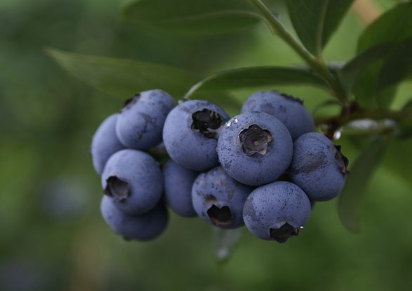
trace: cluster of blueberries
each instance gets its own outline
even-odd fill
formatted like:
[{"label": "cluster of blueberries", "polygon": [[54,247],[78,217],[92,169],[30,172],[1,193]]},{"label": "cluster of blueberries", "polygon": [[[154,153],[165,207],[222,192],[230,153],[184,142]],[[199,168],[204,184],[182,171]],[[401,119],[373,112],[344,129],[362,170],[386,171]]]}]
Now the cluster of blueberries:
[{"label": "cluster of blueberries", "polygon": [[[289,237],[297,235],[308,219],[314,202],[329,200],[338,195],[344,186],[347,173],[348,160],[341,154],[340,148],[322,134],[314,132],[314,122],[312,117],[299,99],[274,91],[265,91],[254,93],[244,103],[240,114],[231,118],[221,107],[204,100],[182,100],[176,107],[172,96],[161,90],[150,90],[138,94],[126,102],[120,113],[111,115],[99,126],[92,140],[91,151],[94,168],[100,176],[104,194],[101,204],[101,214],[112,230],[127,239],[140,240],[149,240],[159,236],[166,227],[168,219],[167,206],[178,215],[185,217],[198,217],[219,228],[232,229],[245,225],[255,237],[284,243]],[[167,161],[159,158],[159,152],[168,157]]]}]

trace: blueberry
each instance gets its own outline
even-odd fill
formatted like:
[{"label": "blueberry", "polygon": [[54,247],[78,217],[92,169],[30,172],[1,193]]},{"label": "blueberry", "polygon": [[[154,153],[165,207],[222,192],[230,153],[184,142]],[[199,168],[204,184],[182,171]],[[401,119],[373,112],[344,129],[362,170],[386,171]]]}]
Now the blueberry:
[{"label": "blueberry", "polygon": [[133,214],[142,214],[152,209],[159,201],[161,197],[163,189],[163,179],[161,171],[155,160],[149,155],[140,151],[128,149],[117,152],[109,159],[102,175],[102,184],[105,194],[113,199],[115,205],[121,210],[126,213]]},{"label": "blueberry", "polygon": [[302,188],[312,201],[322,201],[329,200],[337,196],[341,191],[345,183],[347,171],[348,160],[340,152],[340,147],[336,147],[327,137],[319,133],[308,133],[303,135],[295,141],[293,159],[289,171],[290,180]]},{"label": "blueberry", "polygon": [[285,94],[282,94],[276,91],[260,91],[262,92],[257,92],[251,95],[242,106],[242,112],[250,112],[254,111],[267,113],[274,116],[284,123],[290,133],[293,140],[295,140],[304,133],[312,132],[314,129],[314,122],[313,118],[307,109],[303,106],[303,102],[301,100]]},{"label": "blueberry", "polygon": [[120,142],[116,134],[116,123],[118,118],[118,114],[113,114],[106,118],[101,124],[98,128],[93,137],[92,140],[90,151],[94,168],[99,175],[101,175],[103,171],[105,165],[110,156],[120,150],[124,149],[124,146]]},{"label": "blueberry", "polygon": [[143,91],[127,101],[124,106],[119,115],[116,127],[116,131],[119,139],[126,147],[141,150],[146,150],[159,144],[162,140],[162,136],[163,126],[167,115],[174,106],[174,99],[164,91],[158,90]]},{"label": "blueberry", "polygon": [[170,160],[163,166],[164,195],[165,201],[168,206],[177,214],[184,217],[193,217],[198,216],[193,208],[191,192],[193,183],[197,176],[198,176],[198,172],[192,171],[182,167],[177,164],[172,160]]},{"label": "blueberry", "polygon": [[250,194],[245,203],[243,214],[245,225],[253,235],[261,239],[268,240],[274,240],[281,243],[286,242],[289,237],[297,235],[308,219],[311,211],[311,204],[309,199],[302,189],[293,183],[280,181],[268,184],[257,188]]},{"label": "blueberry", "polygon": [[103,196],[101,203],[101,213],[104,219],[113,231],[122,236],[127,240],[136,240],[145,241],[153,239],[159,236],[163,232],[167,225],[168,219],[168,215],[166,207],[164,205],[160,204],[148,212],[140,215],[132,215],[124,213],[116,207],[113,200],[106,196]]},{"label": "blueberry", "polygon": [[229,120],[221,131],[218,143],[217,150],[220,162],[227,173],[236,180],[244,184],[257,186],[273,182],[279,178],[289,166],[292,158],[292,151],[293,145],[291,137],[286,127],[278,119],[271,115],[264,113],[253,112],[251,113],[242,113]]},{"label": "blueberry", "polygon": [[193,205],[199,217],[220,228],[227,229],[231,229],[239,227],[243,225],[243,218],[242,214],[243,210],[243,206],[247,197],[254,188],[242,184],[234,180],[225,172],[221,166],[219,166],[205,173],[201,173],[194,182],[192,190]]},{"label": "blueberry", "polygon": [[218,133],[225,121],[229,119],[225,111],[218,106],[207,101],[199,100],[189,100],[181,103],[170,112],[166,120],[163,133],[163,138],[166,149],[172,159],[180,165],[188,169],[196,171],[204,171],[218,165],[218,159],[216,149]]}]

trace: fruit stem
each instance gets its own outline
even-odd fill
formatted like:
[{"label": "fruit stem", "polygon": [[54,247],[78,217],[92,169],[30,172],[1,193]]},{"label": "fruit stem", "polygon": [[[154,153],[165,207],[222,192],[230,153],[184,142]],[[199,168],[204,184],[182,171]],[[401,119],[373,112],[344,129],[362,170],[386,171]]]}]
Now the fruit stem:
[{"label": "fruit stem", "polygon": [[301,45],[287,30],[283,25],[261,0],[249,0],[259,11],[268,24],[269,27],[273,33],[277,35],[291,47],[313,70],[327,82],[337,98],[345,104],[350,103],[346,92],[335,77],[332,74],[324,62],[321,58],[316,58]]}]

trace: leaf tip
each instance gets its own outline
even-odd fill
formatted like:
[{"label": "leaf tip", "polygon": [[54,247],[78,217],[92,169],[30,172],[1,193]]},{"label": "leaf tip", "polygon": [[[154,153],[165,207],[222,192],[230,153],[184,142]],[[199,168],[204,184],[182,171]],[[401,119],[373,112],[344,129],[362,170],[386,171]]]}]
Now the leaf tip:
[{"label": "leaf tip", "polygon": [[46,46],[42,48],[44,49],[42,50],[46,53],[45,54],[49,56],[55,60],[58,61],[62,54],[64,54],[64,52],[58,49],[52,47]]},{"label": "leaf tip", "polygon": [[128,21],[129,20],[127,14],[128,14],[127,12],[134,3],[134,1],[129,1],[120,6],[118,13],[119,20],[120,19],[124,21]]}]

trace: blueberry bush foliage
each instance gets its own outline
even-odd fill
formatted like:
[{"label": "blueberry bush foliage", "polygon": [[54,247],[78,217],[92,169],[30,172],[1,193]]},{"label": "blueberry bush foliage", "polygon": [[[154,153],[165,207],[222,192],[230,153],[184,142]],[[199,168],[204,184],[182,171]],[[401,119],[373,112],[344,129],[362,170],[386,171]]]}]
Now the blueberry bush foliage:
[{"label": "blueberry bush foliage", "polygon": [[[349,231],[360,232],[361,203],[371,178],[378,166],[386,167],[403,178],[408,178],[411,157],[406,154],[408,143],[398,142],[412,137],[412,98],[398,109],[393,106],[400,84],[412,77],[412,3],[400,1],[367,26],[357,41],[356,54],[341,64],[324,58],[323,51],[334,34],[354,1],[350,0],[285,0],[288,16],[269,9],[264,0],[137,0],[126,3],[121,9],[120,17],[131,24],[146,28],[151,33],[198,38],[209,38],[216,35],[241,35],[244,31],[253,29],[262,22],[268,26],[267,37],[278,38],[300,57],[302,62],[293,66],[261,66],[230,69],[205,76],[201,76],[172,66],[135,60],[118,59],[70,53],[47,47],[47,52],[62,68],[82,81],[96,88],[125,99],[136,92],[159,88],[168,92],[177,99],[201,98],[240,110],[240,103],[232,97],[232,91],[243,89],[258,89],[263,87],[290,86],[313,86],[325,90],[330,97],[328,101],[319,102],[318,108],[333,106],[339,108],[338,114],[325,116],[315,112],[316,128],[331,139],[350,137],[352,142],[359,147],[359,154],[356,160],[352,160],[345,188],[339,197],[338,210],[341,221]],[[234,245],[240,235],[219,230],[218,251],[220,256],[227,257],[227,249]],[[294,32],[284,24],[285,18],[291,21]],[[391,157],[384,160],[384,154]]]}]

